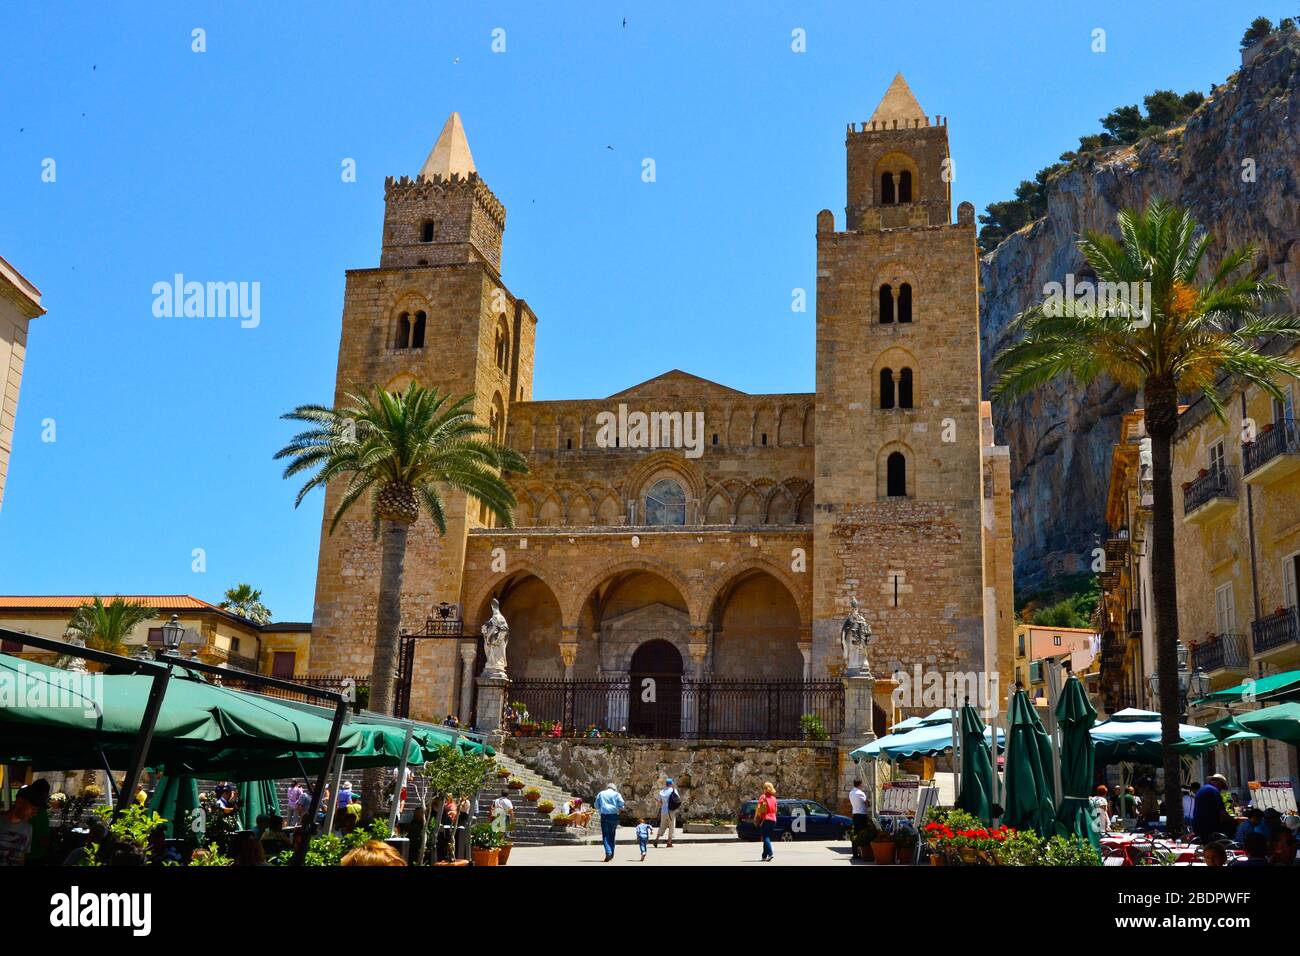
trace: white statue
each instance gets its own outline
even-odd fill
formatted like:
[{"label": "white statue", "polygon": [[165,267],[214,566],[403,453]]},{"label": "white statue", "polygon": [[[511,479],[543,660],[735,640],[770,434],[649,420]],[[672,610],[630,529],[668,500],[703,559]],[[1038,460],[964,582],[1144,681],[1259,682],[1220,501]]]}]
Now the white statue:
[{"label": "white statue", "polygon": [[867,677],[872,676],[866,651],[868,646],[874,639],[869,624],[859,610],[857,599],[851,599],[851,612],[842,625],[841,636],[842,651],[846,677],[860,676]]},{"label": "white statue", "polygon": [[491,615],[481,629],[484,647],[485,661],[483,676],[498,678],[506,678],[506,655],[509,625],[500,611],[498,599],[491,600]]}]

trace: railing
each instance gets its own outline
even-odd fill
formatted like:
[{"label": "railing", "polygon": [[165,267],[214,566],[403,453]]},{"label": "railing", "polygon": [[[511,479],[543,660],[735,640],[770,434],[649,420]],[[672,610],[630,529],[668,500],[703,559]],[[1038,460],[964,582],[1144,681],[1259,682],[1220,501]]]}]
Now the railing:
[{"label": "railing", "polygon": [[1263,652],[1300,641],[1300,623],[1297,619],[1297,608],[1290,607],[1277,614],[1254,621],[1252,625],[1253,646],[1256,653]]},{"label": "railing", "polygon": [[515,680],[509,688],[510,708],[519,703],[528,713],[528,723],[519,729],[528,734],[531,724],[559,722],[565,735],[586,733],[593,727],[604,733],[635,737],[665,739],[802,739],[805,735],[801,719],[806,713],[816,716],[829,736],[837,736],[844,727],[844,688],[840,681],[693,680],[661,675],[656,677],[637,677],[635,688],[628,678],[581,680]]},{"label": "railing", "polygon": [[1207,503],[1218,498],[1235,499],[1237,495],[1234,478],[1226,466],[1212,468],[1206,474],[1195,479],[1186,486],[1184,492],[1184,514],[1188,515]]},{"label": "railing", "polygon": [[1277,423],[1266,433],[1257,434],[1255,441],[1243,446],[1243,462],[1245,474],[1249,474],[1280,455],[1285,454],[1300,454],[1300,435],[1293,420],[1286,419]]},{"label": "railing", "polygon": [[1130,636],[1140,637],[1143,631],[1142,622],[1142,616],[1139,608],[1130,608],[1127,613],[1127,631]]},{"label": "railing", "polygon": [[1244,635],[1233,633],[1223,633],[1192,649],[1192,666],[1201,668],[1208,672],[1226,668],[1244,669],[1249,667],[1249,656]]},{"label": "railing", "polygon": [[[358,707],[364,706],[369,696],[370,679],[368,675],[296,675],[282,679],[320,690],[339,692],[351,703]],[[297,693],[279,688],[269,688],[257,686],[242,678],[239,672],[231,670],[219,677],[212,678],[215,683],[234,689],[250,689],[263,695],[315,702],[309,695]]]}]

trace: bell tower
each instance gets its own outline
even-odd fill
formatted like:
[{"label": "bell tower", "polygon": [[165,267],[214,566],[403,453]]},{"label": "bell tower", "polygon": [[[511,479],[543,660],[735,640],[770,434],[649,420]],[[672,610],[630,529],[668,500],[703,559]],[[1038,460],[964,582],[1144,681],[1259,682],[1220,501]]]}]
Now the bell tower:
[{"label": "bell tower", "polygon": [[[460,115],[451,113],[417,176],[387,177],[379,267],[347,271],[334,403],[354,386],[403,389],[411,380],[455,398],[472,395],[476,418],[504,441],[511,404],[531,399],[536,316],[524,300],[507,289],[500,272],[506,209],[477,172]],[[379,545],[372,536],[369,509],[361,501],[331,535],[330,526],[343,483],[328,487],[322,524],[310,666],[316,673],[369,674],[372,659],[380,563]],[[402,622],[421,625],[433,604],[459,602],[468,531],[491,521],[481,505],[461,493],[445,494],[447,533],[440,536],[427,516],[420,516],[408,538],[402,600]],[[412,717],[441,717],[455,708],[459,670],[454,642],[423,642],[417,651],[412,692]]]},{"label": "bell tower", "polygon": [[[838,231],[829,209],[817,216],[817,351],[814,546],[814,668],[833,673],[839,663],[838,631],[856,597],[876,637],[870,660],[878,679],[900,668],[966,672],[983,670],[983,575],[978,264],[973,208],[965,202],[951,221],[952,167],[945,119],[927,116],[899,73],[869,120],[847,126],[846,228]],[[888,698],[888,682],[877,682],[877,703]]]}]

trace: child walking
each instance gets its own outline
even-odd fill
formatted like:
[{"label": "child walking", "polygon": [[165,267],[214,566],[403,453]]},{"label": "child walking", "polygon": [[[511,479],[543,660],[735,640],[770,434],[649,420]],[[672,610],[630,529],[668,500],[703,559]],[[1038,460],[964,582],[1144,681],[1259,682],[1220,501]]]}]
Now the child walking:
[{"label": "child walking", "polygon": [[639,818],[638,824],[635,830],[636,835],[641,855],[641,861],[645,861],[648,850],[648,845],[651,835],[652,829],[649,823],[643,818]]}]

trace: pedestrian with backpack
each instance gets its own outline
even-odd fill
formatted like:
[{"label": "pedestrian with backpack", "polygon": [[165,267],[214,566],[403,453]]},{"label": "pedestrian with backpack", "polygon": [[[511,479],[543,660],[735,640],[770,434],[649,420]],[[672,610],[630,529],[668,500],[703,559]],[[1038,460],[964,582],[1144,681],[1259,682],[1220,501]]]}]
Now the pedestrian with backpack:
[{"label": "pedestrian with backpack", "polygon": [[675,787],[673,779],[670,777],[665,780],[665,787],[659,791],[660,807],[660,825],[654,839],[654,845],[657,849],[660,837],[667,831],[667,847],[672,849],[676,818],[676,814],[682,803],[680,795]]}]

